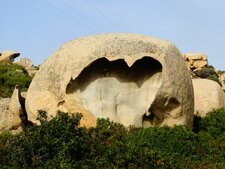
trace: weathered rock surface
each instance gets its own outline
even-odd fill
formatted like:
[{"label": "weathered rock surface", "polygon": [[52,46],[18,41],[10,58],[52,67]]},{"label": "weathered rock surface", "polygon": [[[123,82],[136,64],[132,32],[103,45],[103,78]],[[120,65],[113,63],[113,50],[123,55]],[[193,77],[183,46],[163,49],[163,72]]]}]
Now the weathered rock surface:
[{"label": "weathered rock surface", "polygon": [[17,131],[22,131],[22,122],[21,117],[23,114],[22,106],[21,106],[20,102],[22,98],[21,98],[19,90],[17,87],[14,90],[12,97],[10,99],[8,98],[1,99],[0,104],[0,131]]},{"label": "weathered rock surface", "polygon": [[219,74],[219,79],[222,85],[222,89],[225,90],[225,73],[221,74]]},{"label": "weathered rock surface", "polygon": [[192,70],[193,71],[198,70],[206,66],[208,66],[208,59],[206,54],[200,53],[187,53],[183,55],[184,58],[187,64],[188,68]]},{"label": "weathered rock surface", "polygon": [[225,95],[220,85],[216,82],[211,80],[205,79],[193,79],[194,94],[195,104],[195,114],[200,116],[203,117],[211,110],[225,107]]},{"label": "weathered rock surface", "polygon": [[13,63],[15,58],[17,58],[20,54],[20,53],[13,51],[2,51],[4,52],[0,52],[0,63],[9,63],[7,64]]},{"label": "weathered rock surface", "polygon": [[0,110],[1,112],[9,109],[9,106],[10,98],[0,98]]},{"label": "weathered rock surface", "polygon": [[156,125],[167,125],[171,126],[177,124],[192,125],[194,111],[193,88],[189,72],[181,54],[175,46],[166,41],[141,35],[121,34],[106,34],[77,39],[66,44],[53,54],[48,60],[44,62],[35,76],[28,90],[26,98],[26,109],[29,121],[36,122],[37,114],[37,110],[47,110],[49,118],[55,116],[58,110],[68,111],[70,113],[82,112],[84,116],[84,120],[80,122],[84,125],[94,126],[97,117],[105,118],[108,117],[112,120],[127,125],[145,126]]},{"label": "weathered rock surface", "polygon": [[17,64],[23,66],[27,72],[29,76],[34,76],[35,74],[38,70],[33,64],[32,61],[27,58],[23,58],[18,61],[14,62],[14,64]]}]

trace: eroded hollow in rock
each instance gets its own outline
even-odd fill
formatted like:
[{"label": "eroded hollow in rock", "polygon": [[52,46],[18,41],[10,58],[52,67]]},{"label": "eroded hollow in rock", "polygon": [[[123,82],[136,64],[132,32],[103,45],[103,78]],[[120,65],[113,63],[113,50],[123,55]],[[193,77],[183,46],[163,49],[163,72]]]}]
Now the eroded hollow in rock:
[{"label": "eroded hollow in rock", "polygon": [[158,90],[161,85],[162,78],[161,77],[162,69],[162,65],[156,60],[150,57],[144,57],[140,59],[135,61],[133,65],[129,67],[126,62],[122,59],[111,61],[105,58],[101,58],[96,60],[83,69],[79,76],[77,77],[69,83],[66,90],[67,94],[75,97],[83,106],[97,117],[103,118],[107,117],[114,121],[119,122],[127,126],[131,125],[142,126],[143,120],[149,117],[150,119],[153,115],[149,111],[151,104],[155,98],[156,94]]}]

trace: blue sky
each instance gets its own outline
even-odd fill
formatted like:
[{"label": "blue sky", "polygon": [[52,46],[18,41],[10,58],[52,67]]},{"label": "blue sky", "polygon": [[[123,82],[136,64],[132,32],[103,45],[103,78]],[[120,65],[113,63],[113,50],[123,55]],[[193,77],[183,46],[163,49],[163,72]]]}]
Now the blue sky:
[{"label": "blue sky", "polygon": [[110,33],[120,32],[127,33],[137,33],[157,37],[168,40],[176,45],[182,53],[191,52],[202,52],[208,54],[209,63],[218,69],[225,70],[225,53],[223,50],[225,47],[225,0],[130,0],[39,0],[1,0],[0,4],[1,8],[0,17],[1,24],[0,29],[0,51],[7,50],[14,50],[20,52],[22,57],[28,57],[37,65],[41,63],[52,53],[67,41],[77,38],[93,34]]}]

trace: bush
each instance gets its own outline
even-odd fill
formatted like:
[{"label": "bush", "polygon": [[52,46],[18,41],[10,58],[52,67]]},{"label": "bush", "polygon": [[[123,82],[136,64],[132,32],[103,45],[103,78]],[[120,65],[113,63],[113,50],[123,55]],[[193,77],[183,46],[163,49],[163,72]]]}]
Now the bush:
[{"label": "bush", "polygon": [[5,147],[6,144],[9,139],[13,137],[14,136],[10,133],[8,132],[3,131],[5,132],[0,133],[0,149]]},{"label": "bush", "polygon": [[3,152],[8,150],[8,153],[4,160],[0,164],[13,168],[36,168],[41,166],[48,168],[48,167],[55,168],[67,168],[73,164],[73,161],[78,161],[82,159],[82,156],[85,156],[86,152],[89,152],[89,147],[87,143],[89,139],[88,139],[85,128],[79,128],[79,122],[81,117],[79,114],[70,116],[64,113],[59,113],[59,115],[53,119],[48,122],[43,117],[44,112],[41,112],[43,116],[39,118],[41,122],[41,126],[33,126],[26,129],[25,133],[19,135],[8,144]]},{"label": "bush", "polygon": [[17,85],[20,87],[21,91],[25,91],[28,89],[30,82],[31,84],[32,77],[29,76],[26,71],[23,67],[15,64],[7,65],[9,64],[0,64],[0,97],[9,97],[12,95],[15,85]]},{"label": "bush", "polygon": [[196,75],[201,78],[206,78],[210,76],[214,76],[212,75],[218,76],[216,72],[213,67],[205,67],[201,69],[196,71],[195,72]]},{"label": "bush", "polygon": [[214,68],[215,67],[209,66],[207,67],[205,67],[201,69],[194,72],[195,73],[197,77],[203,78],[215,81],[216,82],[221,86],[222,86],[221,82],[219,81],[219,77]]},{"label": "bush", "polygon": [[205,132],[211,135],[212,137],[217,138],[218,138],[225,135],[225,109],[217,109],[219,110],[214,110],[208,113],[205,118],[202,119],[200,123],[200,130],[201,132]]},{"label": "bush", "polygon": [[224,131],[225,117],[225,109],[220,109],[209,113],[206,117],[200,120],[197,132],[193,132],[188,128],[183,126],[167,127],[136,128],[134,127],[126,128],[122,125],[114,122],[109,121],[109,119],[98,119],[96,127],[87,129],[78,125],[81,118],[81,114],[70,115],[61,112],[54,118],[47,122],[46,112],[40,110],[39,120],[42,125],[38,126],[34,125],[26,128],[25,132],[14,136],[7,134],[0,135],[0,168],[81,168],[90,169],[94,168],[98,169],[105,168],[112,169],[110,168],[132,169],[141,168],[145,169],[152,168],[198,168],[202,169],[213,168],[225,168],[225,135]]},{"label": "bush", "polygon": [[197,77],[209,79],[215,81],[221,85],[221,83],[220,83],[218,75],[214,68],[215,67],[209,66],[207,67],[205,67],[201,69],[194,72],[195,73]]}]

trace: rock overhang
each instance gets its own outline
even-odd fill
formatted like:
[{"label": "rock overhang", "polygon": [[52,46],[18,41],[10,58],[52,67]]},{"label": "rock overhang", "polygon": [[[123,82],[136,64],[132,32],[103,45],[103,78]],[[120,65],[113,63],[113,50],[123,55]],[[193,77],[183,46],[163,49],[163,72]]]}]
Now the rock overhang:
[{"label": "rock overhang", "polygon": [[0,52],[0,63],[13,63],[14,59],[20,56],[20,53],[13,51],[4,51]]}]

